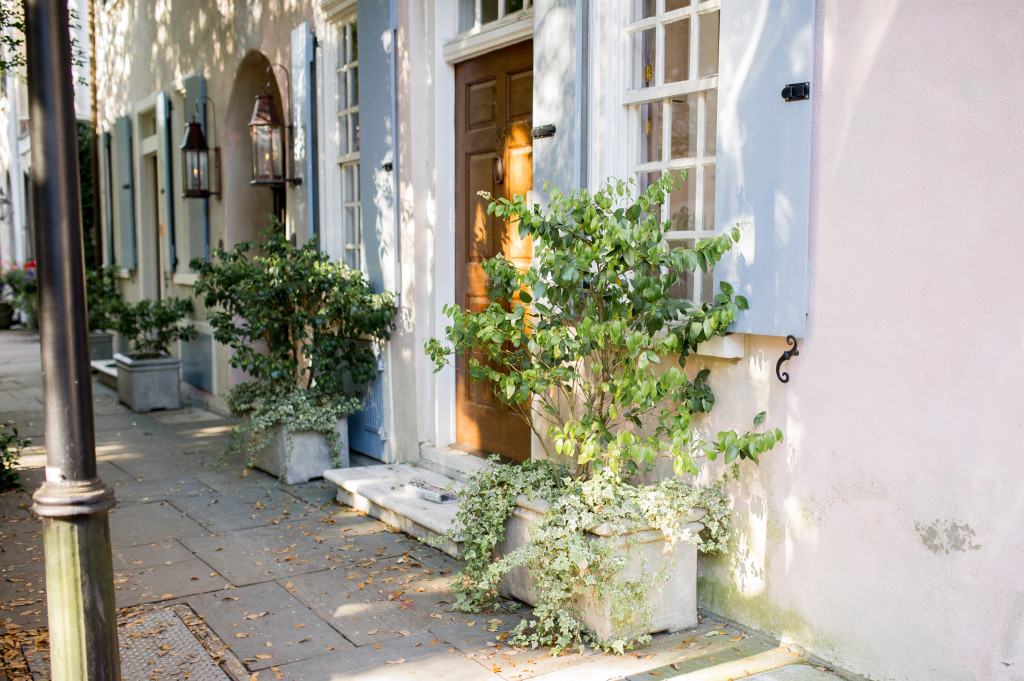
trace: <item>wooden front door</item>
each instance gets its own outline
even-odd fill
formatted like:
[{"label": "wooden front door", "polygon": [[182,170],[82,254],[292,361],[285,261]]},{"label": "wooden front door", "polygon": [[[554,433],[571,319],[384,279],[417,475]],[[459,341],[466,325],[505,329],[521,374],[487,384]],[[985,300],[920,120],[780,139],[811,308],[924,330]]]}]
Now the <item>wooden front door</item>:
[{"label": "wooden front door", "polygon": [[[457,65],[455,114],[456,136],[456,301],[466,309],[477,312],[487,306],[486,279],[481,262],[500,253],[525,268],[532,261],[532,246],[529,240],[519,240],[517,228],[486,214],[488,202],[477,193],[484,190],[496,197],[510,198],[515,194],[526,195],[532,188],[532,139],[533,45],[527,41]],[[474,383],[469,379],[466,356],[457,359],[456,437],[459,444],[519,461],[530,459],[530,428],[517,413],[504,407],[487,384]]]}]

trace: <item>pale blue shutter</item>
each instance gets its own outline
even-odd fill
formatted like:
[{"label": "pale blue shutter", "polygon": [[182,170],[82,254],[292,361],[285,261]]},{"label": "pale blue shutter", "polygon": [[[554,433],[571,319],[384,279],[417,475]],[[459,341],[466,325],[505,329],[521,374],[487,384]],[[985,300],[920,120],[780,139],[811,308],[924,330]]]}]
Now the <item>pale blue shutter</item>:
[{"label": "pale blue shutter", "polygon": [[136,251],[134,177],[132,139],[132,124],[129,116],[122,116],[115,121],[114,140],[116,164],[116,190],[118,210],[117,264],[127,270],[135,270],[137,266]]},{"label": "pale blue shutter", "polygon": [[533,139],[533,172],[535,200],[543,205],[546,198],[542,190],[545,181],[567,193],[582,185],[585,175],[584,161],[587,152],[581,142],[585,127],[583,123],[586,80],[580,76],[586,71],[580,58],[583,54],[581,26],[586,25],[581,13],[586,3],[578,7],[576,0],[537,0],[533,3],[534,15],[533,127],[555,125],[554,135]]},{"label": "pale blue shutter", "polygon": [[[392,107],[393,69],[392,60],[394,35],[391,3],[387,0],[359,0],[357,7],[359,82],[358,96],[359,112],[360,194],[364,251],[364,269],[377,290],[395,287],[395,178],[398,170],[394,147],[394,123]],[[383,460],[387,435],[384,425],[384,406],[383,353],[379,353],[377,379],[368,386],[364,393],[364,409],[349,418],[349,436],[351,450]]]},{"label": "pale blue shutter", "polygon": [[[189,199],[185,201],[188,226],[188,258],[209,259],[208,222],[208,199]],[[183,117],[186,124],[194,118],[201,124],[208,143],[213,140],[206,122],[206,83],[203,75],[192,75],[184,80],[185,92]]]},{"label": "pale blue shutter", "polygon": [[102,140],[106,190],[104,198],[106,202],[105,219],[105,231],[104,235],[106,256],[104,264],[111,265],[115,264],[114,235],[114,199],[115,193],[112,146],[112,134],[105,130],[102,134]]},{"label": "pale blue shutter", "polygon": [[804,336],[808,306],[808,248],[811,130],[811,99],[788,102],[780,95],[787,84],[812,83],[815,0],[732,0],[722,3],[721,19],[715,216],[717,233],[725,232],[739,223],[745,223],[742,239],[715,269],[715,291],[720,280],[730,281],[751,305],[730,329],[736,332],[778,336]]},{"label": "pale blue shutter", "polygon": [[[318,181],[317,170],[316,109],[316,85],[315,38],[307,21],[294,28],[291,34],[291,48],[292,62],[291,75],[294,116],[293,165],[295,175],[303,180],[294,193],[294,199],[289,208],[296,225],[307,223],[309,237],[318,233],[318,216],[317,195]],[[322,249],[322,244],[317,247]]]}]

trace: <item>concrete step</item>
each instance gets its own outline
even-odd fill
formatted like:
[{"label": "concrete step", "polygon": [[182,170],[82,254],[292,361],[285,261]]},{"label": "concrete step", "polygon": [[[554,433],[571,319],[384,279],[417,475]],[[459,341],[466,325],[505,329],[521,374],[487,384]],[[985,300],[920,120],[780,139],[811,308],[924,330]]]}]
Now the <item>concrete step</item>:
[{"label": "concrete step", "polygon": [[101,383],[117,390],[117,369],[115,360],[111,359],[93,360],[90,362],[93,372],[97,373],[97,377]]},{"label": "concrete step", "polygon": [[438,447],[427,445],[421,447],[419,463],[420,466],[455,480],[464,481],[471,475],[481,469],[491,465],[486,459],[463,451],[447,447]]},{"label": "concrete step", "polygon": [[[406,485],[417,479],[435,487],[443,488],[453,484],[456,491],[463,485],[449,477],[427,469],[410,464],[395,464],[355,467],[329,470],[324,473],[324,478],[338,487],[336,497],[338,502],[364,512],[419,539],[437,537],[448,531],[453,526],[458,502],[436,503],[422,498],[406,490]],[[462,542],[447,540],[437,548],[457,558]]]}]

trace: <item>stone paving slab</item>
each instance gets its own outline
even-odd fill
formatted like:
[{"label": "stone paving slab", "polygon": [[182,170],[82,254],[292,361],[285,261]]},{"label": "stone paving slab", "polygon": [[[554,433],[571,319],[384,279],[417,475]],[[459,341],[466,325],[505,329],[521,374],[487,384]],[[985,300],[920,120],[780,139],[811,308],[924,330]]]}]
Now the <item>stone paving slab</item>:
[{"label": "stone paving slab", "polygon": [[115,494],[119,504],[143,504],[197,496],[201,495],[209,491],[207,487],[191,476],[179,475],[174,477],[143,479],[130,484],[123,484],[115,487]]},{"label": "stone paving slab", "polygon": [[45,562],[40,560],[32,563],[3,567],[0,571],[0,623],[10,623],[27,630],[42,628],[47,626],[47,618],[45,588]]},{"label": "stone paving slab", "polygon": [[330,654],[332,651],[353,648],[350,643],[276,583],[269,582],[187,598],[187,602],[215,633],[228,643],[250,670],[257,670]]},{"label": "stone paving slab", "polygon": [[32,516],[24,516],[19,510],[17,514],[4,517],[3,522],[0,526],[0,560],[4,566],[13,566],[35,561],[43,561],[42,523],[39,519]]},{"label": "stone paving slab", "polygon": [[804,664],[795,664],[754,675],[750,678],[759,681],[835,681],[837,677],[820,669]]},{"label": "stone paving slab", "polygon": [[222,576],[201,560],[193,558],[182,562],[129,569],[115,570],[114,578],[116,607],[121,608],[129,606],[170,600],[192,595],[210,592],[230,586]]},{"label": "stone paving slab", "polygon": [[500,677],[476,662],[460,655],[456,649],[428,634],[420,634],[387,641],[377,647],[369,646],[297,663],[280,666],[279,672],[284,676],[280,681],[400,681],[418,680],[423,681],[457,680],[462,681],[500,681]]},{"label": "stone paving slab", "polygon": [[168,503],[162,501],[153,503],[119,503],[109,514],[112,548],[116,549],[158,542],[167,539],[175,538],[182,539],[207,533],[204,528],[187,517]]},{"label": "stone paving slab", "polygon": [[161,542],[157,542],[147,545],[139,545],[112,550],[114,571],[139,569],[159,565],[169,565],[186,561],[194,558],[193,554],[177,540],[172,539]]},{"label": "stone paving slab", "polygon": [[193,472],[192,476],[214,491],[221,493],[232,493],[250,490],[257,487],[266,489],[276,488],[278,484],[276,479],[264,473],[236,464],[232,464],[217,468],[198,470]]},{"label": "stone paving slab", "polygon": [[215,534],[293,521],[314,515],[318,517],[323,515],[319,508],[279,489],[257,487],[228,494],[209,491],[191,497],[175,498],[173,505],[210,532]]},{"label": "stone paving slab", "polygon": [[305,534],[316,521],[311,520],[236,531],[219,535],[196,535],[182,538],[182,543],[201,559],[223,575],[233,584],[237,586],[266,582],[276,579],[287,578],[332,567],[334,563],[331,549],[317,543]]},{"label": "stone paving slab", "polygon": [[452,598],[448,592],[448,578],[408,561],[403,565],[393,559],[378,561],[364,568],[355,565],[304,575],[290,579],[284,585],[292,594],[357,646],[370,645],[409,634],[422,632],[447,619],[447,611]]}]

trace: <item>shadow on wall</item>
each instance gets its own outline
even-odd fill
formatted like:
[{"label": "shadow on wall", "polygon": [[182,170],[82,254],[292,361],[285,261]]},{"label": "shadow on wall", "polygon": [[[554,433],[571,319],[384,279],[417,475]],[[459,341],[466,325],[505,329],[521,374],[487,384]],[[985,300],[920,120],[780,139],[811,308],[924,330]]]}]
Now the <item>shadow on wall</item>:
[{"label": "shadow on wall", "polygon": [[244,240],[258,240],[260,233],[268,224],[268,216],[274,212],[274,189],[250,184],[252,176],[252,155],[248,125],[252,114],[256,96],[266,87],[267,92],[272,95],[280,113],[282,98],[274,73],[268,71],[271,62],[259,51],[250,51],[240,64],[232,88],[226,116],[226,129],[222,161],[223,205],[226,238],[224,248],[230,248]]}]

